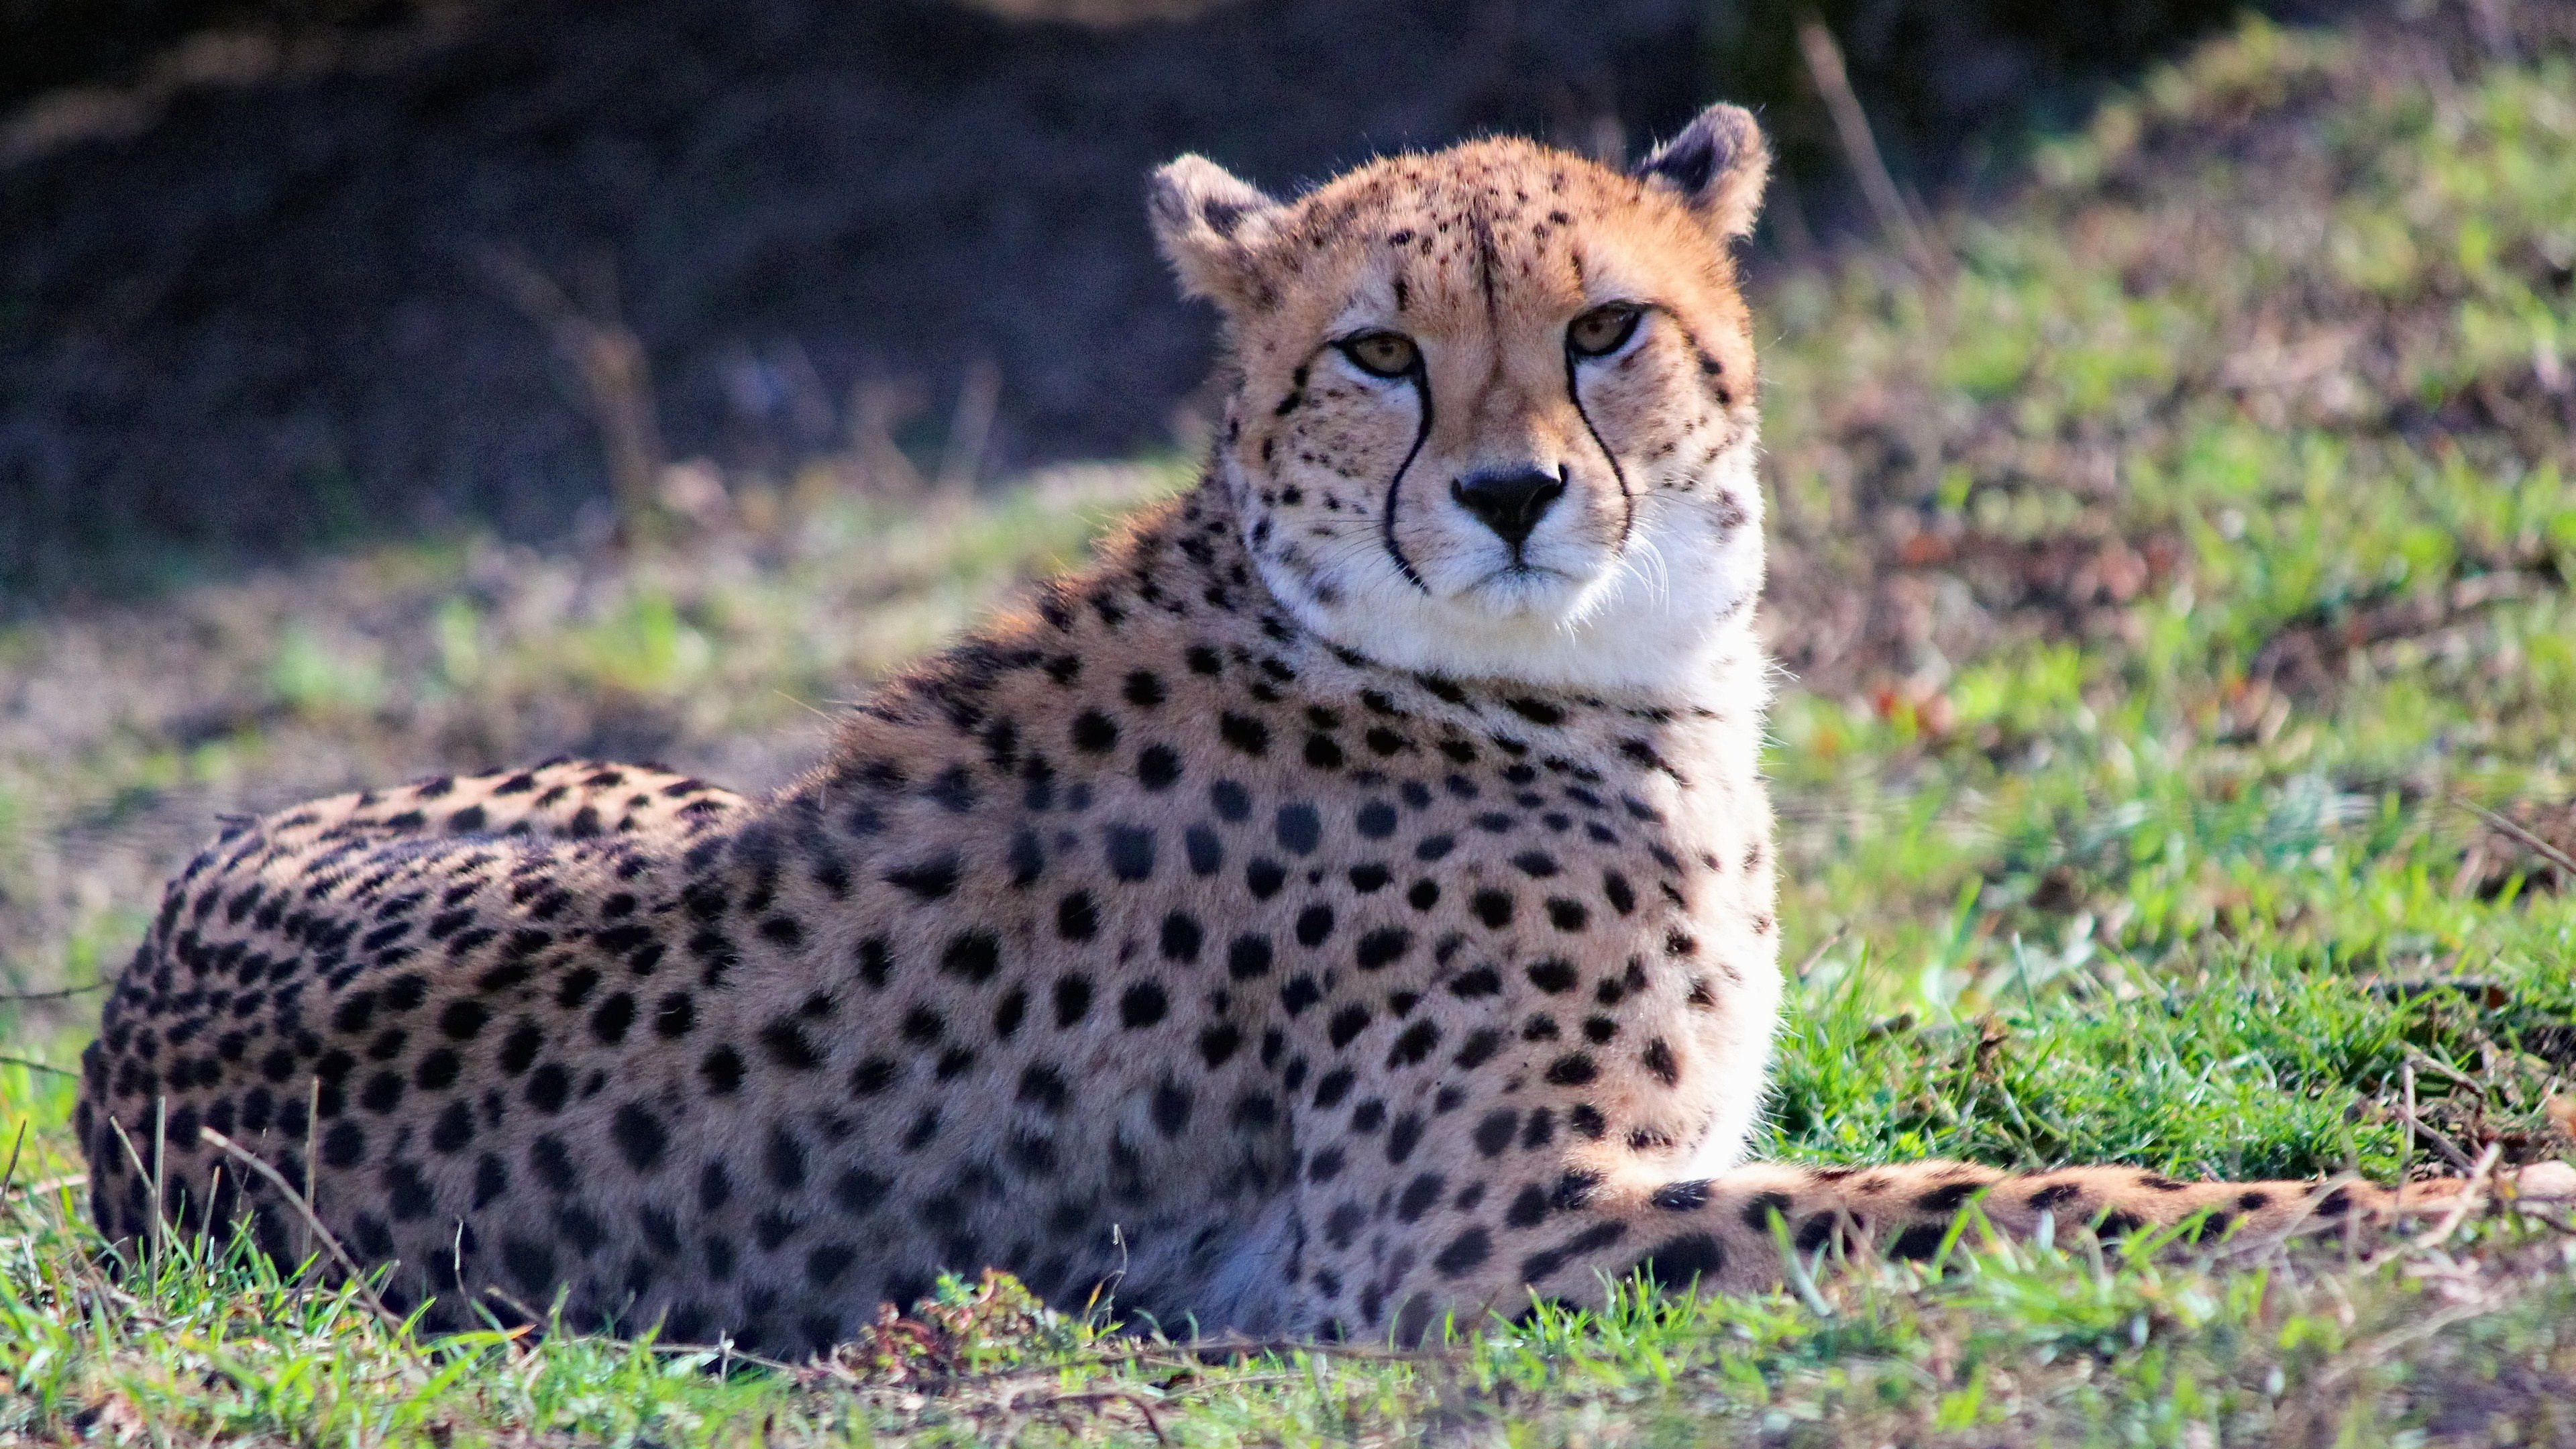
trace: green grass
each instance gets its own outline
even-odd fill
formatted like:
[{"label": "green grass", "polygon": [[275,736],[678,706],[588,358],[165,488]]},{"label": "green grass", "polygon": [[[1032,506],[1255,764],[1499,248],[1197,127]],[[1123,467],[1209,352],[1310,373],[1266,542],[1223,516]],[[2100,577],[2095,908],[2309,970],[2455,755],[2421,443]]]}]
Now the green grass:
[{"label": "green grass", "polygon": [[[1776,709],[1769,763],[1781,809],[1792,994],[1766,1150],[1821,1161],[1956,1155],[2015,1168],[2112,1159],[2182,1174],[2420,1174],[2453,1149],[2531,1161],[2573,1148],[2547,1108],[2576,1068],[2576,899],[2459,801],[2562,812],[2576,792],[2576,120],[2576,64],[2547,51],[2441,79],[2391,28],[2313,34],[2252,27],[2163,72],[2042,155],[2019,200],[1943,223],[1959,271],[1927,283],[1875,254],[1775,282],[1762,297],[1777,564],[1772,626],[1798,679]],[[2470,1220],[2439,1241],[2333,1244],[2286,1259],[1992,1243],[1970,1222],[1940,1267],[1820,1264],[1797,1291],[1761,1301],[1619,1295],[1608,1310],[1466,1325],[1421,1354],[1279,1346],[1199,1356],[1117,1329],[1114,1302],[1075,1318],[1038,1313],[1006,1283],[958,1283],[830,1363],[773,1367],[574,1335],[410,1340],[353,1294],[291,1288],[267,1264],[174,1252],[122,1281],[100,1273],[71,1188],[19,1193],[0,1217],[0,1435],[167,1443],[914,1442],[2476,1444],[2576,1442],[2576,1243],[2549,1225]],[[218,810],[575,744],[657,755],[756,784],[810,755],[822,708],[1079,548],[1116,509],[1179,480],[1164,466],[1059,479],[954,510],[817,501],[770,530],[623,558],[542,559],[472,543],[392,551],[188,594],[155,613],[33,621],[0,640],[21,707],[0,719],[0,970],[31,988],[97,980],[134,938],[157,876]],[[73,1174],[65,1078],[0,1064],[0,1133],[30,1123],[18,1184]],[[88,1000],[23,1007],[7,1053],[70,1062]]]}]

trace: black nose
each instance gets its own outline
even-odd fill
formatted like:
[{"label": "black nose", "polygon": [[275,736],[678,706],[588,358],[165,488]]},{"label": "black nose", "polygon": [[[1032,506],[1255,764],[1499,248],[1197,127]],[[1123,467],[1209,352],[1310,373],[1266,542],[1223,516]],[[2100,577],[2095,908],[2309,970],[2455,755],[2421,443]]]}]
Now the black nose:
[{"label": "black nose", "polygon": [[1553,504],[1565,492],[1565,481],[1557,474],[1531,469],[1483,471],[1453,482],[1453,498],[1517,551]]}]

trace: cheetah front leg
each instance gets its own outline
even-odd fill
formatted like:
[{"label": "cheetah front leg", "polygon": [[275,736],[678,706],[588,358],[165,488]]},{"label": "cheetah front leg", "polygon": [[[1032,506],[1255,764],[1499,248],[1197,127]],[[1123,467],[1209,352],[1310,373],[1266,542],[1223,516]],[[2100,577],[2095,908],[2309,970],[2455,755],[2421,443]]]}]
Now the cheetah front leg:
[{"label": "cheetah front leg", "polygon": [[1377,1285],[1398,1341],[1413,1342],[1450,1313],[1466,1324],[1491,1311],[1515,1312],[1535,1296],[1582,1304],[1600,1301],[1604,1283],[1640,1271],[1659,1286],[1757,1295],[1783,1286],[1783,1235],[1794,1252],[1813,1253],[1828,1246],[1917,1261],[1934,1257],[1963,1210],[1973,1205],[1995,1231],[2018,1238],[2092,1231],[2107,1237],[2182,1226],[2189,1241],[2269,1242],[2357,1225],[2376,1230],[2455,1210],[2464,1192],[2533,1204],[2576,1202],[2576,1169],[2550,1162],[2475,1183],[2453,1178],[2409,1183],[2400,1191],[2360,1182],[2185,1182],[2125,1167],[2086,1167],[2015,1176],[1964,1163],[1935,1161],[1865,1170],[1761,1163],[1711,1179],[1621,1188],[1580,1169],[1518,1187],[1493,1215],[1398,1254],[1401,1281]]}]

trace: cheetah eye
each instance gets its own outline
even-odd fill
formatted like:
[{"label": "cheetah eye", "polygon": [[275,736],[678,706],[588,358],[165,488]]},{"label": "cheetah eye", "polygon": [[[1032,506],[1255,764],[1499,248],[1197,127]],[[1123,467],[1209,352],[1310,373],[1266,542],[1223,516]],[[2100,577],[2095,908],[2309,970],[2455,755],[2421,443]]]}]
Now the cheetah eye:
[{"label": "cheetah eye", "polygon": [[1577,357],[1594,358],[1608,355],[1625,345],[1635,331],[1643,314],[1643,309],[1631,303],[1609,303],[1581,314],[1568,325],[1567,339],[1569,348]]},{"label": "cheetah eye", "polygon": [[1342,340],[1338,345],[1348,358],[1363,371],[1375,376],[1387,378],[1401,377],[1412,371],[1420,360],[1418,348],[1410,338],[1395,332],[1378,330]]}]

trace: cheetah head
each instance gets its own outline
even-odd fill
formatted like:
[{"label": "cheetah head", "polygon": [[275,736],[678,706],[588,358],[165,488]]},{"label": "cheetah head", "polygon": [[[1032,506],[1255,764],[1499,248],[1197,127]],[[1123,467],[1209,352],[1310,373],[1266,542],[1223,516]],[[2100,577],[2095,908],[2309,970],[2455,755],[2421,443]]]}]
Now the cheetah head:
[{"label": "cheetah head", "polygon": [[1744,638],[1762,578],[1753,348],[1728,242],[1751,229],[1768,169],[1768,148],[1747,112],[1720,104],[1628,173],[1523,140],[1493,140],[1379,160],[1290,201],[1276,201],[1201,157],[1185,156],[1156,173],[1150,204],[1157,237],[1186,290],[1221,309],[1233,375],[1217,462],[1267,586],[1318,635],[1399,668],[1567,686],[1666,690],[1704,685],[1717,647]]}]

